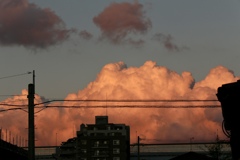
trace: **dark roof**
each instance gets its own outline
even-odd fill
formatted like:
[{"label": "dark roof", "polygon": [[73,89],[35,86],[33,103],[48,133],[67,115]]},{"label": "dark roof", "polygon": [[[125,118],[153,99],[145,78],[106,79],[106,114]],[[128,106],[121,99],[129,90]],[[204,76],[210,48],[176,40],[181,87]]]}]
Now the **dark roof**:
[{"label": "dark roof", "polygon": [[216,159],[205,155],[194,152],[189,152],[178,156],[171,159],[168,160],[216,160]]}]

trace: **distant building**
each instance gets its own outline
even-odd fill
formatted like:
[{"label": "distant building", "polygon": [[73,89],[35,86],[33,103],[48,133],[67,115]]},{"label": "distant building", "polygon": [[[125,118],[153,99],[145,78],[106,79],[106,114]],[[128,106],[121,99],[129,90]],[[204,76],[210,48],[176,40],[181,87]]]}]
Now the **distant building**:
[{"label": "distant building", "polygon": [[[134,144],[130,144],[130,160],[140,160],[138,159],[145,160],[171,160],[169,159],[174,158],[182,155],[187,154],[187,158],[190,155],[189,152],[193,152],[207,156],[209,156],[208,145],[216,145],[216,142],[188,143],[190,142],[186,143],[176,143],[154,144],[144,144],[139,146],[139,155],[138,152],[138,148],[136,143]],[[59,146],[47,146],[37,146],[35,147],[36,155],[36,160],[58,160],[60,159],[59,154],[60,147],[64,148],[67,149],[66,147],[61,147],[66,145],[68,144],[64,142],[59,148]],[[229,143],[229,142],[223,144],[227,144],[222,149],[223,153],[219,153],[224,157],[231,157],[231,149]],[[75,142],[70,139],[68,140],[71,140],[67,142],[74,144]],[[71,158],[71,160],[74,160],[78,158],[76,156],[75,158]],[[200,160],[195,157],[194,160]],[[72,151],[68,153],[71,155]],[[72,149],[75,150],[77,149]],[[67,153],[66,151],[65,154]],[[183,159],[186,160],[188,159]]]},{"label": "distant building", "polygon": [[81,124],[80,129],[77,133],[77,137],[70,139],[66,142],[62,143],[57,154],[59,160],[68,160],[66,159],[77,160],[130,160],[130,127],[124,124],[118,124],[108,123],[108,116],[95,116],[95,124]]},{"label": "distant building", "polygon": [[185,153],[170,159],[168,160],[218,160],[217,158],[213,158],[206,155],[194,152],[190,152],[192,151]]},{"label": "distant building", "polygon": [[77,155],[76,151],[77,153],[76,146],[77,144],[76,143],[77,139],[76,141],[77,138],[76,137],[74,138],[69,139],[65,142],[62,142],[61,146],[59,148],[58,147],[56,152],[57,154],[58,160],[77,160]]}]

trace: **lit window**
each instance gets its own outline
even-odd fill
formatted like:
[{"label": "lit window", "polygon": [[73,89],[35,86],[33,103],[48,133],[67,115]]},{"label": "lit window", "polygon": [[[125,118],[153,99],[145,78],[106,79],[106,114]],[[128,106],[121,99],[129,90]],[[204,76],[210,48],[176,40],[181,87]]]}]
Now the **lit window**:
[{"label": "lit window", "polygon": [[99,150],[96,150],[94,154],[95,155],[99,155]]},{"label": "lit window", "polygon": [[120,149],[118,148],[113,148],[113,154],[119,154],[120,153]]},{"label": "lit window", "polygon": [[88,151],[86,149],[82,149],[81,151],[82,153],[86,153]]},{"label": "lit window", "polygon": [[118,140],[113,140],[113,145],[119,145],[120,143],[120,141]]},{"label": "lit window", "polygon": [[99,145],[99,141],[96,141],[94,145],[96,147],[100,146]]}]

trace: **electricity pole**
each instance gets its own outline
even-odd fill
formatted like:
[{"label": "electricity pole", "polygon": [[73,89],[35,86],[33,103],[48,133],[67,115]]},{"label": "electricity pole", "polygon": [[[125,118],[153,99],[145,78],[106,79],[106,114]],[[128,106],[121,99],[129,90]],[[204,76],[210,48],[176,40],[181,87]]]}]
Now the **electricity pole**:
[{"label": "electricity pole", "polygon": [[29,160],[35,160],[35,134],[34,129],[35,131],[34,120],[34,103],[35,87],[35,73],[33,70],[33,83],[28,85],[28,131],[29,129],[28,136],[28,152]]},{"label": "electricity pole", "polygon": [[138,149],[138,160],[140,160],[140,137],[138,135],[138,143],[137,141]]}]

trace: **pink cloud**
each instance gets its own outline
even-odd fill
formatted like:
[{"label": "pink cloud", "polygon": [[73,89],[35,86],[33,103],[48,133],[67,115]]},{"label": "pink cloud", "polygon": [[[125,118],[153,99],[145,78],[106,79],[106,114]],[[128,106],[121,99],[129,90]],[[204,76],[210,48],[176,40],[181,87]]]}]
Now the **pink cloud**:
[{"label": "pink cloud", "polygon": [[103,10],[100,14],[93,18],[93,22],[99,27],[102,32],[102,39],[107,39],[114,44],[117,44],[122,43],[127,36],[131,33],[136,34],[142,34],[146,32],[151,26],[151,21],[147,18],[145,17],[145,13],[143,10],[143,5],[136,1],[133,3],[126,2],[120,3],[113,3]]}]

